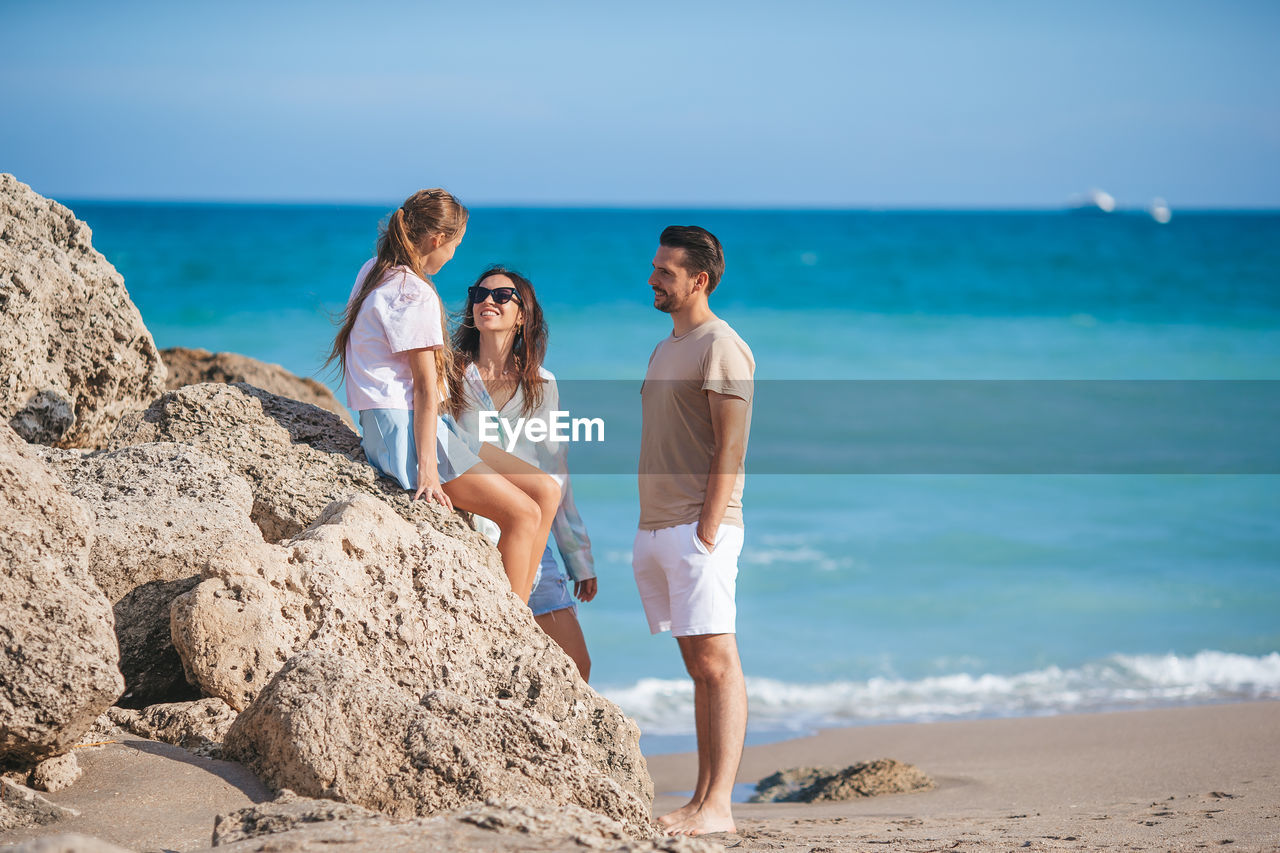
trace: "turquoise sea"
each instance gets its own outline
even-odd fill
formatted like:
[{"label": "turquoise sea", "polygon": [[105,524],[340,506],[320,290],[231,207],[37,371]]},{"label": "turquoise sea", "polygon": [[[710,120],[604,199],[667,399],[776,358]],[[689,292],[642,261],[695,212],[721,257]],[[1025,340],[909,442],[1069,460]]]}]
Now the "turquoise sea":
[{"label": "turquoise sea", "polygon": [[[748,531],[739,580],[739,631],[756,741],[831,725],[1114,709],[1280,697],[1280,477],[1275,473],[1206,473],[1192,464],[1165,473],[1021,471],[866,473],[821,464],[844,441],[875,445],[894,436],[851,426],[813,439],[803,473],[764,473],[749,478],[745,500]],[[637,380],[670,320],[653,309],[646,280],[657,234],[667,224],[703,224],[723,239],[729,266],[712,305],[753,347],[759,378],[844,395],[861,380],[1180,380],[1193,389],[1216,387],[1212,380],[1280,380],[1280,213],[1177,213],[1167,226],[1135,213],[1086,218],[1057,212],[868,212],[477,209],[462,247],[435,284],[454,311],[480,268],[500,260],[526,272],[540,291],[551,329],[549,364],[570,398],[573,380]],[[318,378],[338,311],[390,207],[69,203],[94,230],[94,244],[120,270],[157,343],[236,351]],[[593,541],[602,592],[580,615],[594,660],[593,683],[640,721],[650,751],[689,747],[693,700],[672,640],[647,634],[628,563],[637,511],[633,476],[578,470],[574,489]],[[964,415],[977,440],[1013,416],[1008,407],[978,404]],[[1060,419],[1089,421],[1100,398],[1075,403]],[[564,399],[570,410],[590,408],[591,400]]]}]

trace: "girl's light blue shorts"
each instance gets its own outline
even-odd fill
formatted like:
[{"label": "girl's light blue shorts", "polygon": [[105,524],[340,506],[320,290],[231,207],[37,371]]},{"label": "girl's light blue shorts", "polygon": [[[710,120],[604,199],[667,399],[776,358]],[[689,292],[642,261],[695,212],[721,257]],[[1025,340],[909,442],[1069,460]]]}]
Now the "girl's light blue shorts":
[{"label": "girl's light blue shorts", "polygon": [[[397,481],[405,490],[416,490],[418,484],[416,443],[414,436],[412,410],[390,409],[369,409],[358,412],[362,433],[361,443],[368,460],[379,472]],[[439,478],[443,485],[481,462],[479,456],[480,444],[478,438],[467,436],[456,424],[450,415],[438,416],[436,440],[436,453]]]}]

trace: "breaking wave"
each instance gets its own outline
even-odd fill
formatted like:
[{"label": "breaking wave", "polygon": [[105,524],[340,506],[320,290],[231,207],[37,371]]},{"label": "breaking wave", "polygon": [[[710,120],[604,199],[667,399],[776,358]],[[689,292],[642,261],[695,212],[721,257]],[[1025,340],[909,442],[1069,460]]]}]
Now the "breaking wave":
[{"label": "breaking wave", "polygon": [[[884,678],[810,684],[793,683],[767,678],[747,678],[752,731],[802,732],[823,728],[881,722],[931,721],[968,718],[1028,716],[1280,698],[1280,652],[1259,657],[1205,650],[1192,656],[1116,655],[1067,670],[1056,666],[1012,675],[958,673],[912,680]],[[637,720],[645,734],[675,735],[693,732],[693,689],[689,680],[642,679],[633,685],[601,688],[601,692]]]}]

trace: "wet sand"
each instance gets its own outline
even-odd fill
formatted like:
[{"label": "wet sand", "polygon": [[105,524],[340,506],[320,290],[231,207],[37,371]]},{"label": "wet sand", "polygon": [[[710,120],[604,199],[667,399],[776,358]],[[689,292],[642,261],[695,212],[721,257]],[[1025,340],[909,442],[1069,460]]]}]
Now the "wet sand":
[{"label": "wet sand", "polygon": [[[794,766],[843,765],[886,756],[914,764],[936,780],[936,790],[825,804],[741,804],[735,807],[739,833],[717,839],[736,850],[809,851],[845,850],[912,851],[1100,850],[1280,850],[1280,701],[1066,716],[858,727],[825,731],[813,737],[747,748],[738,781],[751,783],[777,770]],[[650,769],[658,792],[691,789],[697,761],[688,754],[650,757]],[[655,813],[681,806],[683,799],[659,793]]]}]

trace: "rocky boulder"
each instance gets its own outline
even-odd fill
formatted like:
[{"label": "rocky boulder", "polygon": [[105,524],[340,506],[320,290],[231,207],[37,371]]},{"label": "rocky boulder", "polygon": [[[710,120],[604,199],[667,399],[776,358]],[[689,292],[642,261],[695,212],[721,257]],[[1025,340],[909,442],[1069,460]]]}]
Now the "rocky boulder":
[{"label": "rocky boulder", "polygon": [[[399,517],[386,502],[357,494],[331,504],[310,530],[280,546],[246,543],[217,555],[206,564],[203,582],[174,601],[171,612],[171,633],[192,682],[207,695],[220,698],[242,711],[292,655],[322,641],[340,647],[365,649],[381,666],[416,682],[412,669],[441,669],[472,651],[477,641],[466,633],[487,635],[497,631],[475,599],[500,609],[489,615],[495,624],[510,615],[522,629],[534,624],[510,593],[494,548],[472,546],[426,525],[416,527]],[[488,685],[484,673],[463,665],[456,673],[471,676],[475,690],[519,690],[521,685]],[[546,637],[537,632],[525,638],[546,647]]]},{"label": "rocky boulder", "polygon": [[227,814],[219,815],[215,820],[212,846],[217,847],[264,836],[279,834],[310,824],[344,821],[354,822],[387,820],[385,816],[375,811],[358,806],[326,799],[317,799],[299,796],[289,789],[281,789],[273,801],[256,805]]},{"label": "rocky boulder", "polygon": [[47,792],[55,792],[68,787],[75,783],[83,773],[74,752],[49,758],[34,767],[30,776],[30,783],[33,788]]},{"label": "rocky boulder", "polygon": [[246,383],[274,394],[314,405],[338,415],[351,429],[355,426],[348,411],[325,385],[308,377],[299,377],[278,365],[264,362],[238,354],[226,352],[212,353],[203,349],[173,347],[160,351],[167,370],[166,388],[172,390],[188,385],[204,383]]},{"label": "rocky boulder", "polygon": [[[173,638],[190,673],[204,691],[244,711],[228,733],[224,752],[252,766],[269,784],[385,810],[412,807],[425,815],[489,796],[519,795],[531,802],[573,802],[636,826],[653,795],[634,723],[580,680],[572,661],[535,625],[526,606],[510,592],[495,551],[443,534],[430,524],[410,525],[385,501],[357,494],[331,505],[313,527],[294,539],[211,563],[201,584],[173,604]],[[422,764],[439,749],[454,751],[435,765]],[[447,749],[439,738],[456,729]],[[555,768],[559,781],[537,767]]]},{"label": "rocky boulder", "polygon": [[575,805],[618,821],[633,835],[647,835],[649,801],[623,788],[584,756],[584,751],[565,730],[512,700],[469,699],[452,692],[402,686],[353,656],[311,651],[295,656],[232,727],[224,748],[230,756],[243,758],[262,778],[308,795],[356,803],[393,816],[431,816],[496,796],[529,806]]},{"label": "rocky boulder", "polygon": [[831,802],[891,794],[930,790],[935,787],[934,781],[916,766],[886,758],[854,764],[844,768],[824,767],[804,767],[781,770],[759,781],[750,802]]},{"label": "rocky boulder", "polygon": [[426,502],[412,502],[398,483],[379,476],[366,461],[357,434],[331,412],[242,383],[189,385],[163,395],[144,412],[136,412],[124,418],[111,439],[113,449],[149,442],[181,442],[225,462],[253,488],[252,517],[267,541],[275,542],[295,536],[311,525],[331,502],[358,493],[373,495],[393,506],[404,519],[428,522],[445,533],[481,547],[484,540],[458,517]]},{"label": "rocky boulder", "polygon": [[[364,460],[357,437],[332,413],[245,384],[203,384],[169,391],[145,411],[125,417],[112,439],[113,449],[153,442],[180,442],[225,463],[253,489],[252,517],[267,541],[247,538],[208,556],[199,586],[173,600],[171,634],[190,681],[242,713],[228,734],[223,751],[255,768],[267,783],[380,809],[396,807],[373,779],[408,792],[421,809],[440,810],[483,796],[516,796],[528,802],[575,802],[639,828],[653,793],[634,723],[581,681],[572,662],[534,623],[527,608],[509,589],[496,550],[456,515],[422,502],[413,503],[399,486],[378,476]],[[409,738],[458,728],[456,763],[415,770],[403,764],[427,748]],[[263,690],[299,653],[318,654],[325,665],[295,666],[277,690]],[[552,751],[546,760],[574,784],[555,784],[535,767],[543,745]],[[496,747],[505,737],[522,759],[510,766]],[[359,732],[377,729],[391,745],[376,750]],[[297,715],[292,703],[302,694],[318,715]],[[347,734],[328,736],[323,729],[340,723]]]},{"label": "rocky boulder", "polygon": [[200,693],[187,682],[181,661],[171,642],[170,607],[173,599],[195,587],[206,564],[226,550],[240,550],[255,542],[261,544],[261,534],[248,517],[254,500],[249,485],[222,461],[180,444],[155,443],[89,454],[49,449],[42,453],[72,493],[94,514],[94,538],[88,568],[112,605],[126,690],[119,703],[130,708],[198,698]]},{"label": "rocky boulder", "polygon": [[45,826],[67,817],[74,817],[77,812],[57,805],[28,788],[4,777],[0,777],[0,833],[32,826]]},{"label": "rocky boulder", "polygon": [[28,441],[64,447],[101,447],[124,412],[145,407],[163,390],[165,369],[152,339],[115,268],[92,247],[90,229],[62,205],[41,196],[11,175],[0,173],[0,416]]},{"label": "rocky boulder", "polygon": [[111,607],[88,569],[93,519],[51,472],[12,430],[0,423],[0,564],[5,568],[0,574],[0,763],[27,764],[67,751],[123,689]]},{"label": "rocky boulder", "polygon": [[221,699],[206,698],[188,702],[154,704],[142,710],[113,707],[108,709],[107,717],[113,725],[141,737],[160,741],[192,750],[210,757],[218,757],[221,752],[221,746],[231,725],[237,716],[235,711]]}]

